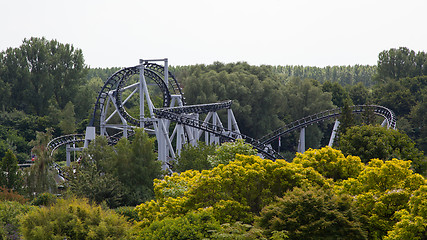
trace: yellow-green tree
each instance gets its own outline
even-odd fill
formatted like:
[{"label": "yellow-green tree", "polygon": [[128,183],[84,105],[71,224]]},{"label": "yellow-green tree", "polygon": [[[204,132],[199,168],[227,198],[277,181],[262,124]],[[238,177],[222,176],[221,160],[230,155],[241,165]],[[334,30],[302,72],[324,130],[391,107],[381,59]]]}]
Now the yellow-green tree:
[{"label": "yellow-green tree", "polygon": [[364,165],[361,161],[359,157],[349,155],[345,157],[340,150],[337,150],[327,146],[320,149],[309,149],[303,153],[297,153],[293,161],[294,163],[301,164],[305,167],[311,167],[327,178],[332,178],[334,181],[343,180],[350,178],[356,178],[364,168]]},{"label": "yellow-green tree", "polygon": [[162,219],[166,217],[177,217],[190,211],[212,208],[214,217],[222,223],[240,221],[250,223],[263,207],[272,202],[275,198],[283,195],[286,191],[294,188],[313,185],[321,187],[330,188],[331,182],[322,177],[318,172],[311,168],[305,168],[301,165],[287,162],[283,160],[272,161],[253,156],[238,155],[227,165],[221,164],[211,170],[197,171],[187,171],[180,174],[175,174],[162,180],[155,180],[155,186],[156,200],[144,203],[136,207],[142,221],[143,225],[148,225],[156,219]]},{"label": "yellow-green tree", "polygon": [[27,239],[115,239],[129,239],[130,226],[124,218],[116,214],[110,210],[103,210],[100,206],[90,205],[87,200],[70,198],[69,200],[59,199],[56,203],[49,207],[42,207],[34,209],[23,216],[20,221],[22,234]]},{"label": "yellow-green tree", "polygon": [[396,213],[395,215],[399,222],[395,224],[392,230],[388,232],[387,236],[383,239],[387,240],[408,239],[426,239],[427,237],[427,186],[424,185],[414,192],[413,193],[409,202],[409,209],[404,209]]},{"label": "yellow-green tree", "polygon": [[356,204],[364,216],[363,219],[364,224],[368,231],[369,239],[380,239],[386,235],[388,231],[392,230],[397,221],[395,217],[396,212],[404,209],[408,209],[408,202],[413,192],[425,184],[425,179],[421,175],[417,174],[410,170],[411,162],[395,159],[387,161],[383,161],[378,159],[372,159],[357,178],[349,178],[336,185],[337,192],[341,194],[344,193],[355,196]]}]

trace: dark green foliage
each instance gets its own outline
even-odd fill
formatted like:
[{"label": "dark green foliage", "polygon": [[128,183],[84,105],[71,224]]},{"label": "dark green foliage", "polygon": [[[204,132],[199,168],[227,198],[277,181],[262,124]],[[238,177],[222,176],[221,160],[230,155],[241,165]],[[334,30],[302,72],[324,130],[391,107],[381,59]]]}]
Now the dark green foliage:
[{"label": "dark green foliage", "polygon": [[366,86],[361,83],[358,83],[355,85],[348,86],[348,89],[347,89],[349,96],[352,101],[354,105],[361,105],[368,104],[370,100],[371,96],[371,94],[369,90]]},{"label": "dark green foliage", "polygon": [[[84,197],[98,204],[105,202],[108,206],[112,208],[120,206],[124,192],[123,185],[119,182],[118,178],[111,173],[106,171],[106,167],[110,164],[114,152],[112,147],[108,145],[107,141],[105,137],[97,137],[83,153],[83,156],[80,163],[74,163],[74,165],[69,172],[70,178],[66,183],[72,193],[79,197]],[[73,172],[75,168],[75,175]]]},{"label": "dark green foliage", "polygon": [[124,206],[116,208],[113,210],[118,214],[125,217],[126,218],[128,222],[136,222],[141,220],[138,215],[137,211],[135,211],[135,207],[129,206]]},{"label": "dark green foliage", "polygon": [[352,202],[352,197],[347,195],[334,195],[332,191],[318,188],[310,188],[306,189],[294,188],[294,190],[287,192],[284,196],[263,209],[257,222],[266,232],[266,236],[271,236],[275,233],[281,232],[291,239],[367,239],[367,234],[362,228],[359,219],[359,215]]},{"label": "dark green foliage", "polygon": [[50,153],[47,148],[47,144],[50,140],[52,136],[51,134],[51,130],[47,130],[47,133],[41,132],[37,132],[36,140],[31,141],[30,143],[33,147],[32,151],[36,157],[34,163],[31,167],[25,169],[24,176],[25,186],[25,190],[28,196],[32,197],[36,194],[46,192],[54,193],[57,189],[54,177],[57,174],[54,169],[51,168],[52,160]]},{"label": "dark green foliage", "polygon": [[126,139],[121,139],[115,147],[117,153],[113,155],[112,162],[108,164],[107,171],[113,173],[124,186],[126,190],[126,194],[123,199],[122,204],[132,206],[134,206],[146,200],[152,199],[154,195],[153,188],[153,179],[161,177],[161,162],[157,161],[157,156],[154,152],[154,138],[149,138],[148,134],[141,129],[136,129],[135,134],[131,142]]},{"label": "dark green foliage", "polygon": [[190,144],[185,144],[180,154],[177,158],[176,162],[173,166],[173,171],[181,172],[192,169],[195,170],[199,170],[199,171],[212,168],[212,164],[208,161],[208,157],[214,154],[215,150],[215,145],[208,145],[203,142],[198,142],[197,147]]},{"label": "dark green foliage", "polygon": [[13,111],[11,112],[0,112],[0,158],[3,158],[5,154],[8,149],[12,149],[17,158],[19,163],[22,163],[26,160],[30,159],[31,146],[27,145],[31,140],[35,140],[37,131],[43,131],[52,124],[47,117],[40,117],[27,114],[21,111]]},{"label": "dark green foliage", "polygon": [[352,109],[350,108],[350,104],[347,100],[346,102],[345,100],[344,105],[341,109],[341,114],[339,118],[339,122],[340,122],[338,130],[338,133],[339,137],[347,131],[347,129],[355,125],[355,119],[353,114],[352,113]]},{"label": "dark green foliage", "polygon": [[379,55],[378,66],[378,74],[376,77],[380,82],[387,81],[387,79],[399,79],[407,77],[411,77],[427,75],[427,56],[424,52],[420,52],[416,53],[412,50],[405,47],[401,47],[397,49],[393,48],[389,50],[382,51]]},{"label": "dark green foliage", "polygon": [[389,129],[379,126],[366,125],[364,126],[354,126],[350,128],[343,134],[339,137],[339,149],[346,155],[359,156],[364,163],[365,163],[374,158],[378,158],[384,160],[390,160],[393,158],[404,160],[412,160],[412,166],[417,173],[424,173],[427,169],[427,165],[425,157],[422,152],[417,149],[414,142],[406,134],[402,133],[397,130]]},{"label": "dark green foliage", "polygon": [[345,102],[350,100],[348,92],[338,83],[337,82],[331,83],[330,81],[326,81],[322,86],[322,91],[324,92],[328,92],[332,93],[332,101],[335,106],[339,107],[343,107],[345,103]]},{"label": "dark green foliage", "polygon": [[46,192],[45,192],[38,195],[31,201],[31,205],[38,206],[50,206],[56,203],[57,199],[56,195]]},{"label": "dark green foliage", "polygon": [[19,171],[18,163],[17,159],[13,152],[9,149],[6,153],[4,157],[2,159],[0,166],[0,186],[2,186],[15,191],[21,191],[22,183],[22,175],[20,169]]},{"label": "dark green foliage", "polygon": [[44,38],[33,38],[25,39],[19,48],[9,48],[1,54],[0,63],[3,67],[0,70],[0,78],[9,86],[10,92],[10,98],[5,100],[6,102],[7,110],[16,109],[39,115],[46,115],[49,106],[52,100],[62,109],[68,102],[73,100],[79,86],[84,82],[85,68],[82,51],[69,44],[62,44],[55,40],[48,41]]},{"label": "dark green foliage", "polygon": [[283,125],[284,109],[283,105],[286,101],[284,93],[284,86],[277,76],[272,71],[272,69],[266,66],[256,67],[246,63],[226,64],[216,63],[208,66],[202,65],[198,65],[190,67],[185,74],[177,74],[184,76],[179,79],[183,84],[186,100],[188,104],[210,103],[226,100],[233,100],[233,111],[239,124],[239,127],[242,132],[253,137],[260,137],[273,129]]},{"label": "dark green foliage", "polygon": [[153,197],[153,179],[161,176],[161,167],[154,152],[154,140],[149,138],[147,133],[138,128],[131,142],[126,139],[121,139],[115,147],[109,146],[105,137],[99,137],[92,141],[87,150],[83,151],[83,156],[81,162],[75,165],[76,173],[72,174],[73,168],[70,171],[70,176],[72,176],[68,182],[71,192],[80,197],[85,197],[99,204],[104,201],[109,207],[128,206],[134,206]]},{"label": "dark green foliage", "polygon": [[417,144],[418,147],[425,152],[427,152],[427,115],[426,117],[427,109],[427,89],[424,89],[423,93],[422,94],[422,101],[419,101],[412,109],[410,115],[410,120],[412,124],[414,131],[413,135],[416,140]]}]

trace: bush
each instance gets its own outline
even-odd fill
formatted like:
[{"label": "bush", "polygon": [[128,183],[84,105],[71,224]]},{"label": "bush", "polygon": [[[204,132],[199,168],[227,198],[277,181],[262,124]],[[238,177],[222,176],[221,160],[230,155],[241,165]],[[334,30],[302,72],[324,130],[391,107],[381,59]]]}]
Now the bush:
[{"label": "bush", "polygon": [[138,213],[139,212],[135,211],[135,207],[127,206],[123,206],[125,207],[119,207],[113,210],[120,215],[125,217],[127,220],[127,221],[131,222],[136,221],[140,221],[140,218],[138,217]]},{"label": "bush", "polygon": [[196,239],[205,239],[211,236],[213,232],[220,229],[220,223],[214,219],[210,211],[203,211],[198,213],[189,213],[181,217],[173,218],[166,218],[162,220],[155,221],[148,227],[142,230],[139,234],[138,239],[172,239],[177,240],[181,239],[185,240]]},{"label": "bush", "polygon": [[86,199],[80,199],[73,198],[69,199],[58,199],[56,203],[48,207],[41,207],[30,212],[21,218],[21,227],[23,236],[27,239],[125,239],[129,237],[129,226],[125,219],[110,210],[104,210],[98,206],[90,205]]},{"label": "bush", "polygon": [[16,201],[22,203],[28,202],[26,201],[28,200],[21,195],[13,192],[13,191],[6,188],[0,186],[0,201]]},{"label": "bush", "polygon": [[359,219],[359,214],[354,206],[352,197],[348,195],[335,195],[332,190],[311,187],[306,189],[296,188],[292,191],[288,191],[284,196],[263,209],[257,222],[259,226],[265,229],[266,234],[271,237],[279,233],[286,235],[290,239],[367,239],[367,234],[362,228]]},{"label": "bush", "polygon": [[0,201],[0,239],[20,239],[19,233],[18,228],[19,230],[19,216],[24,213],[28,212],[32,207],[28,205],[13,201]]},{"label": "bush", "polygon": [[53,194],[45,192],[40,194],[31,201],[31,204],[35,206],[49,206],[55,203],[56,203],[57,197]]}]

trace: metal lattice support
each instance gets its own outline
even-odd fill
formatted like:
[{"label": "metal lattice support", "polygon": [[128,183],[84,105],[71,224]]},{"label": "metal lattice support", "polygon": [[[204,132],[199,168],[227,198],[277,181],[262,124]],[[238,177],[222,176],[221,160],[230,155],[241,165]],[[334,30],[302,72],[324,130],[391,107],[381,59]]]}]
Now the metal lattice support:
[{"label": "metal lattice support", "polygon": [[[241,133],[231,108],[232,102],[226,101],[217,103],[193,105],[186,105],[182,91],[174,75],[168,71],[168,59],[156,59],[152,60],[140,60],[139,65],[133,67],[121,69],[108,78],[101,90],[96,101],[92,119],[86,130],[86,135],[67,135],[53,140],[47,145],[52,152],[60,146],[84,141],[84,147],[87,147],[89,142],[95,138],[96,132],[107,137],[110,144],[115,144],[120,138],[132,135],[135,128],[144,128],[146,132],[156,136],[158,145],[158,158],[163,164],[163,169],[167,169],[170,161],[180,154],[185,143],[196,145],[198,141],[203,140],[208,144],[219,144],[224,141],[232,141],[242,138],[267,158],[273,159],[282,158],[279,153],[273,150],[270,144],[279,137],[293,131],[301,130],[299,151],[303,152],[305,148],[305,127],[332,118],[336,118],[342,113],[340,108],[325,111],[298,120],[278,129],[258,140],[252,138]],[[371,110],[374,114],[384,117],[383,125],[394,130],[396,126],[396,119],[394,113],[385,107],[374,105],[360,105],[351,107],[353,114],[359,114]],[[162,106],[155,107],[150,96],[149,85],[156,84],[162,96]],[[135,102],[136,94],[139,94],[139,116],[135,117],[128,113],[125,106],[129,102]],[[217,112],[223,109],[227,111],[226,127],[225,128]],[[338,128],[338,121],[336,121],[333,132]],[[123,95],[124,91],[129,93],[124,99]],[[172,130],[171,122],[177,123]],[[334,137],[332,135],[329,143],[333,142]],[[138,81],[130,84],[136,77]],[[164,65],[154,63],[161,61]],[[204,120],[200,119],[204,115]]]},{"label": "metal lattice support", "polygon": [[[154,112],[158,110],[153,104],[149,89],[149,80],[155,82],[163,96],[163,103],[161,107],[162,111],[172,112],[193,120],[198,121],[200,116],[206,114],[206,118],[203,122],[204,125],[212,125],[223,129],[222,123],[217,113],[218,110],[225,109],[229,109],[228,115],[228,126],[230,130],[240,133],[237,123],[231,110],[231,101],[227,101],[218,103],[184,106],[185,103],[182,91],[176,79],[168,70],[168,64],[167,59],[156,59],[154,60],[140,60],[140,64],[134,67],[122,69],[114,74],[107,80],[98,97],[90,127],[95,127],[96,119],[99,121],[99,134],[115,140],[110,140],[110,142],[115,142],[122,137],[127,137],[133,133],[133,129],[138,128],[144,128],[146,132],[155,135],[158,143],[158,158],[163,164],[163,168],[166,169],[170,161],[175,158],[181,152],[183,145],[188,143],[194,145],[200,140],[204,130],[193,127],[185,123],[177,122],[173,130],[171,128],[171,119],[165,118],[159,118]],[[139,93],[139,118],[135,117],[128,113],[124,105],[136,97]],[[215,132],[210,132],[205,134],[207,143],[214,144],[219,144],[222,138]],[[134,76],[139,76],[139,81],[128,85],[127,82]],[[163,61],[164,65],[162,66],[155,63],[157,61]],[[124,99],[122,96],[125,91],[129,93]],[[85,144],[91,140],[86,139]]]}]

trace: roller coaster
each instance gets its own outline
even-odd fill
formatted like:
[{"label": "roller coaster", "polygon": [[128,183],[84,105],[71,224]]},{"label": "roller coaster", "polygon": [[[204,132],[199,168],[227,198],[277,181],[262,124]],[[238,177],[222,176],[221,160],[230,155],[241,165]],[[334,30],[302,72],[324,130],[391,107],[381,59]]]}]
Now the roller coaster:
[{"label": "roller coaster", "polygon": [[[168,69],[168,59],[155,59],[151,60],[140,60],[139,65],[119,70],[107,79],[97,97],[92,117],[89,125],[86,129],[85,135],[81,134],[67,135],[56,138],[47,143],[52,155],[57,148],[67,145],[67,166],[69,162],[69,151],[82,150],[98,135],[106,136],[110,144],[115,144],[121,137],[128,137],[133,134],[135,128],[143,128],[147,132],[156,136],[158,152],[158,159],[163,163],[163,169],[168,169],[168,164],[179,155],[184,144],[188,143],[194,145],[204,136],[204,141],[209,144],[219,144],[225,141],[234,141],[238,139],[243,139],[254,147],[263,157],[273,159],[284,158],[271,147],[271,143],[280,137],[289,133],[300,130],[299,151],[303,152],[305,148],[305,127],[330,119],[336,120],[329,144],[332,145],[339,122],[338,117],[343,113],[341,108],[333,109],[314,114],[290,123],[274,131],[259,139],[255,139],[241,133],[231,107],[233,101],[225,101],[216,103],[193,105],[186,105],[183,92],[176,78]],[[352,114],[361,114],[368,111],[383,118],[383,127],[396,129],[396,117],[390,109],[376,105],[358,105],[350,107]],[[161,94],[161,103],[154,104],[150,94],[157,92]],[[225,110],[227,114],[227,126],[223,124],[218,114],[220,110]],[[78,142],[84,142],[83,147],[75,147]],[[128,111],[129,106],[133,106],[132,114]],[[139,108],[139,112],[135,113],[135,108]],[[163,65],[156,63],[163,61]]]}]

